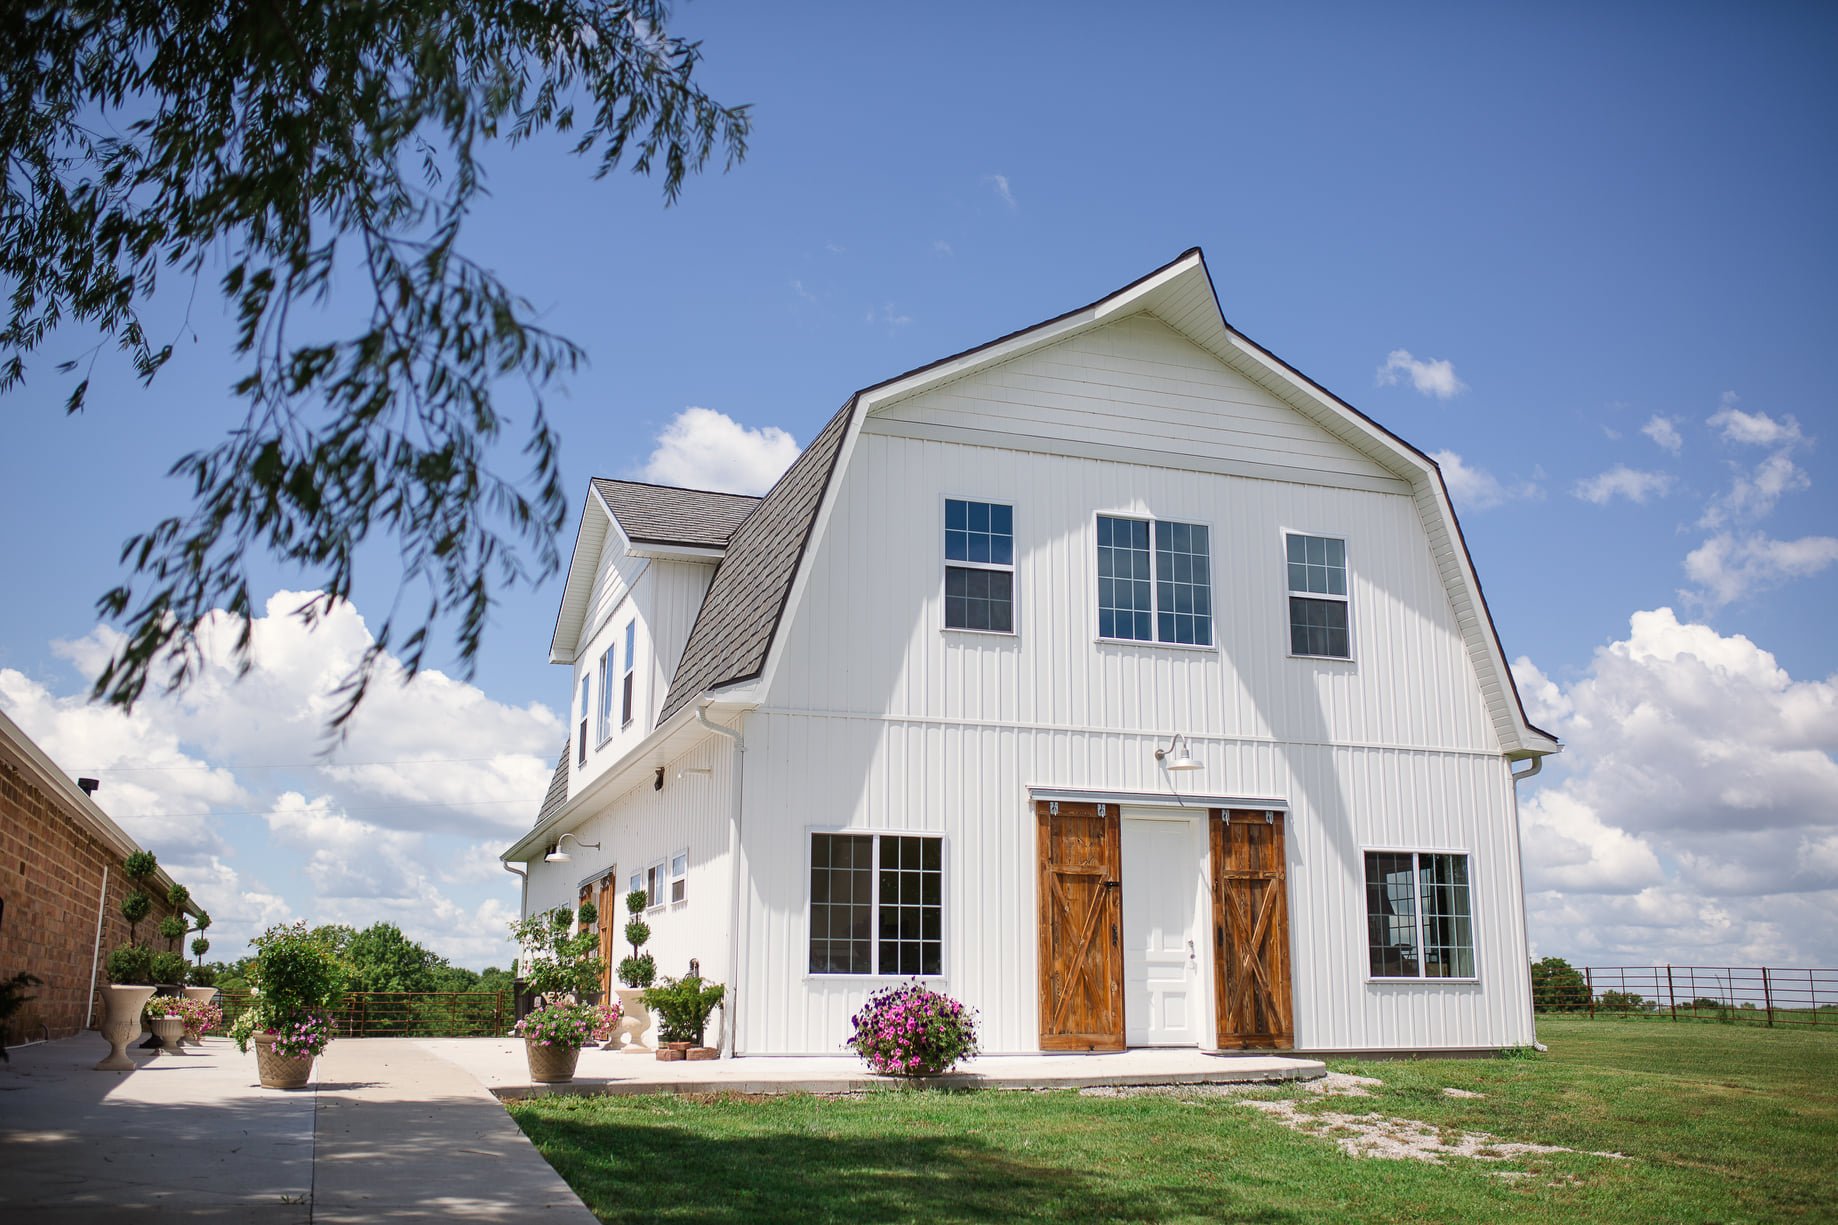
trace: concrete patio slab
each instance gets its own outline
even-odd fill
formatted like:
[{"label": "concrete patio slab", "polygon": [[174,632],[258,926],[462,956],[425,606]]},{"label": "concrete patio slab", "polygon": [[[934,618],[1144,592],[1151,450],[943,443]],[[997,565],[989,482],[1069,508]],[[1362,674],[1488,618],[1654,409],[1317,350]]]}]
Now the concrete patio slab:
[{"label": "concrete patio slab", "polygon": [[564,1085],[532,1085],[521,1040],[469,1039],[420,1039],[422,1048],[459,1066],[501,1099],[517,1099],[556,1093],[594,1094],[707,1093],[769,1094],[792,1093],[838,1094],[911,1086],[963,1089],[1066,1089],[1097,1086],[1235,1083],[1316,1079],[1326,1073],[1325,1065],[1318,1060],[1265,1054],[1213,1054],[1189,1048],[1138,1049],[1112,1054],[1053,1054],[978,1057],[961,1072],[915,1081],[869,1074],[857,1057],[747,1057],[726,1060],[661,1062],[650,1056],[589,1048],[582,1053],[574,1082]]}]

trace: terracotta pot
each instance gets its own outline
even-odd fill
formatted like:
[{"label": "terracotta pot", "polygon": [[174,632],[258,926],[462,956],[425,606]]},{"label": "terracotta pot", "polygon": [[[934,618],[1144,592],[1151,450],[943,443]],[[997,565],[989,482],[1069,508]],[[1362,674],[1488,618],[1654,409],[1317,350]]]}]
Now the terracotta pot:
[{"label": "terracotta pot", "polygon": [[706,1047],[691,1047],[686,1054],[686,1058],[691,1061],[713,1060],[718,1057],[718,1049]]},{"label": "terracotta pot", "polygon": [[696,1044],[691,1041],[671,1041],[665,1044],[669,1049],[686,1052],[693,1048]]},{"label": "terracotta pot", "polygon": [[159,1040],[159,1054],[175,1054],[180,1053],[179,1045],[184,1033],[184,1020],[182,1016],[172,1015],[149,1018],[149,1026],[155,1038]]},{"label": "terracotta pot", "polygon": [[526,1038],[526,1058],[532,1082],[545,1084],[569,1082],[573,1079],[580,1053],[580,1048],[546,1045],[534,1039]]},{"label": "terracotta pot", "polygon": [[291,1057],[277,1053],[274,1049],[275,1035],[264,1033],[253,1034],[260,1082],[263,1087],[281,1089],[296,1089],[304,1087],[311,1077],[315,1056],[307,1055]]},{"label": "terracotta pot", "polygon": [[673,1049],[669,1046],[656,1050],[656,1059],[660,1061],[682,1061],[686,1059],[688,1052],[684,1050]]},{"label": "terracotta pot", "polygon": [[652,1048],[643,1041],[643,1036],[650,1027],[652,1020],[650,1012],[643,1002],[643,989],[622,987],[616,991],[621,1009],[621,1020],[615,1033],[606,1045],[606,1049],[618,1049],[626,1053],[638,1054],[651,1053]]},{"label": "terracotta pot", "polygon": [[103,988],[104,1015],[101,1027],[102,1036],[110,1043],[110,1055],[95,1066],[96,1070],[133,1071],[137,1065],[126,1053],[126,1047],[142,1033],[142,1009],[155,990],[148,986],[109,985]]}]

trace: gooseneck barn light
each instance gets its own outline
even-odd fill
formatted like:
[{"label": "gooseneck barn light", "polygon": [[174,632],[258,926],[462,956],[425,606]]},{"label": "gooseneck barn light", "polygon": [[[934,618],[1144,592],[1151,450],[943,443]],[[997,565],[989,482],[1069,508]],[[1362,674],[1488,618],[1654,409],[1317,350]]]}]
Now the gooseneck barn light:
[{"label": "gooseneck barn light", "polygon": [[553,847],[544,857],[544,862],[557,863],[570,862],[572,858],[570,854],[561,849],[562,843],[569,839],[574,839],[579,847],[590,849],[600,849],[600,842],[588,843],[580,840],[572,831],[561,835]]},{"label": "gooseneck barn light", "polygon": [[1203,769],[1202,763],[1192,757],[1183,734],[1176,733],[1167,749],[1156,748],[1154,758],[1168,771],[1194,771]]}]

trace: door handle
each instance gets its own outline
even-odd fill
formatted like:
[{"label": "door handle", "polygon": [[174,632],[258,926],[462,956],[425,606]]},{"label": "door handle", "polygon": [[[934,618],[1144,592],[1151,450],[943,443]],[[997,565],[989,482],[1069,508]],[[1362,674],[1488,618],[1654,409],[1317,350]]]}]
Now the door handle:
[{"label": "door handle", "polygon": [[1186,943],[1189,960],[1196,960],[1197,958],[1194,941],[1189,938]]}]

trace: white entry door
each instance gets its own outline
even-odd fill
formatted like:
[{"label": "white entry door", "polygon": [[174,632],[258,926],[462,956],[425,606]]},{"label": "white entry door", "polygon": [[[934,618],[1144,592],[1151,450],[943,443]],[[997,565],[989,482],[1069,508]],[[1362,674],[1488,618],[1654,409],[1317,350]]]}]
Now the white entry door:
[{"label": "white entry door", "polygon": [[1196,821],[1128,819],[1121,821],[1122,894],[1126,1041],[1130,1045],[1194,1045],[1199,1042],[1203,1008],[1197,921],[1203,831]]}]

